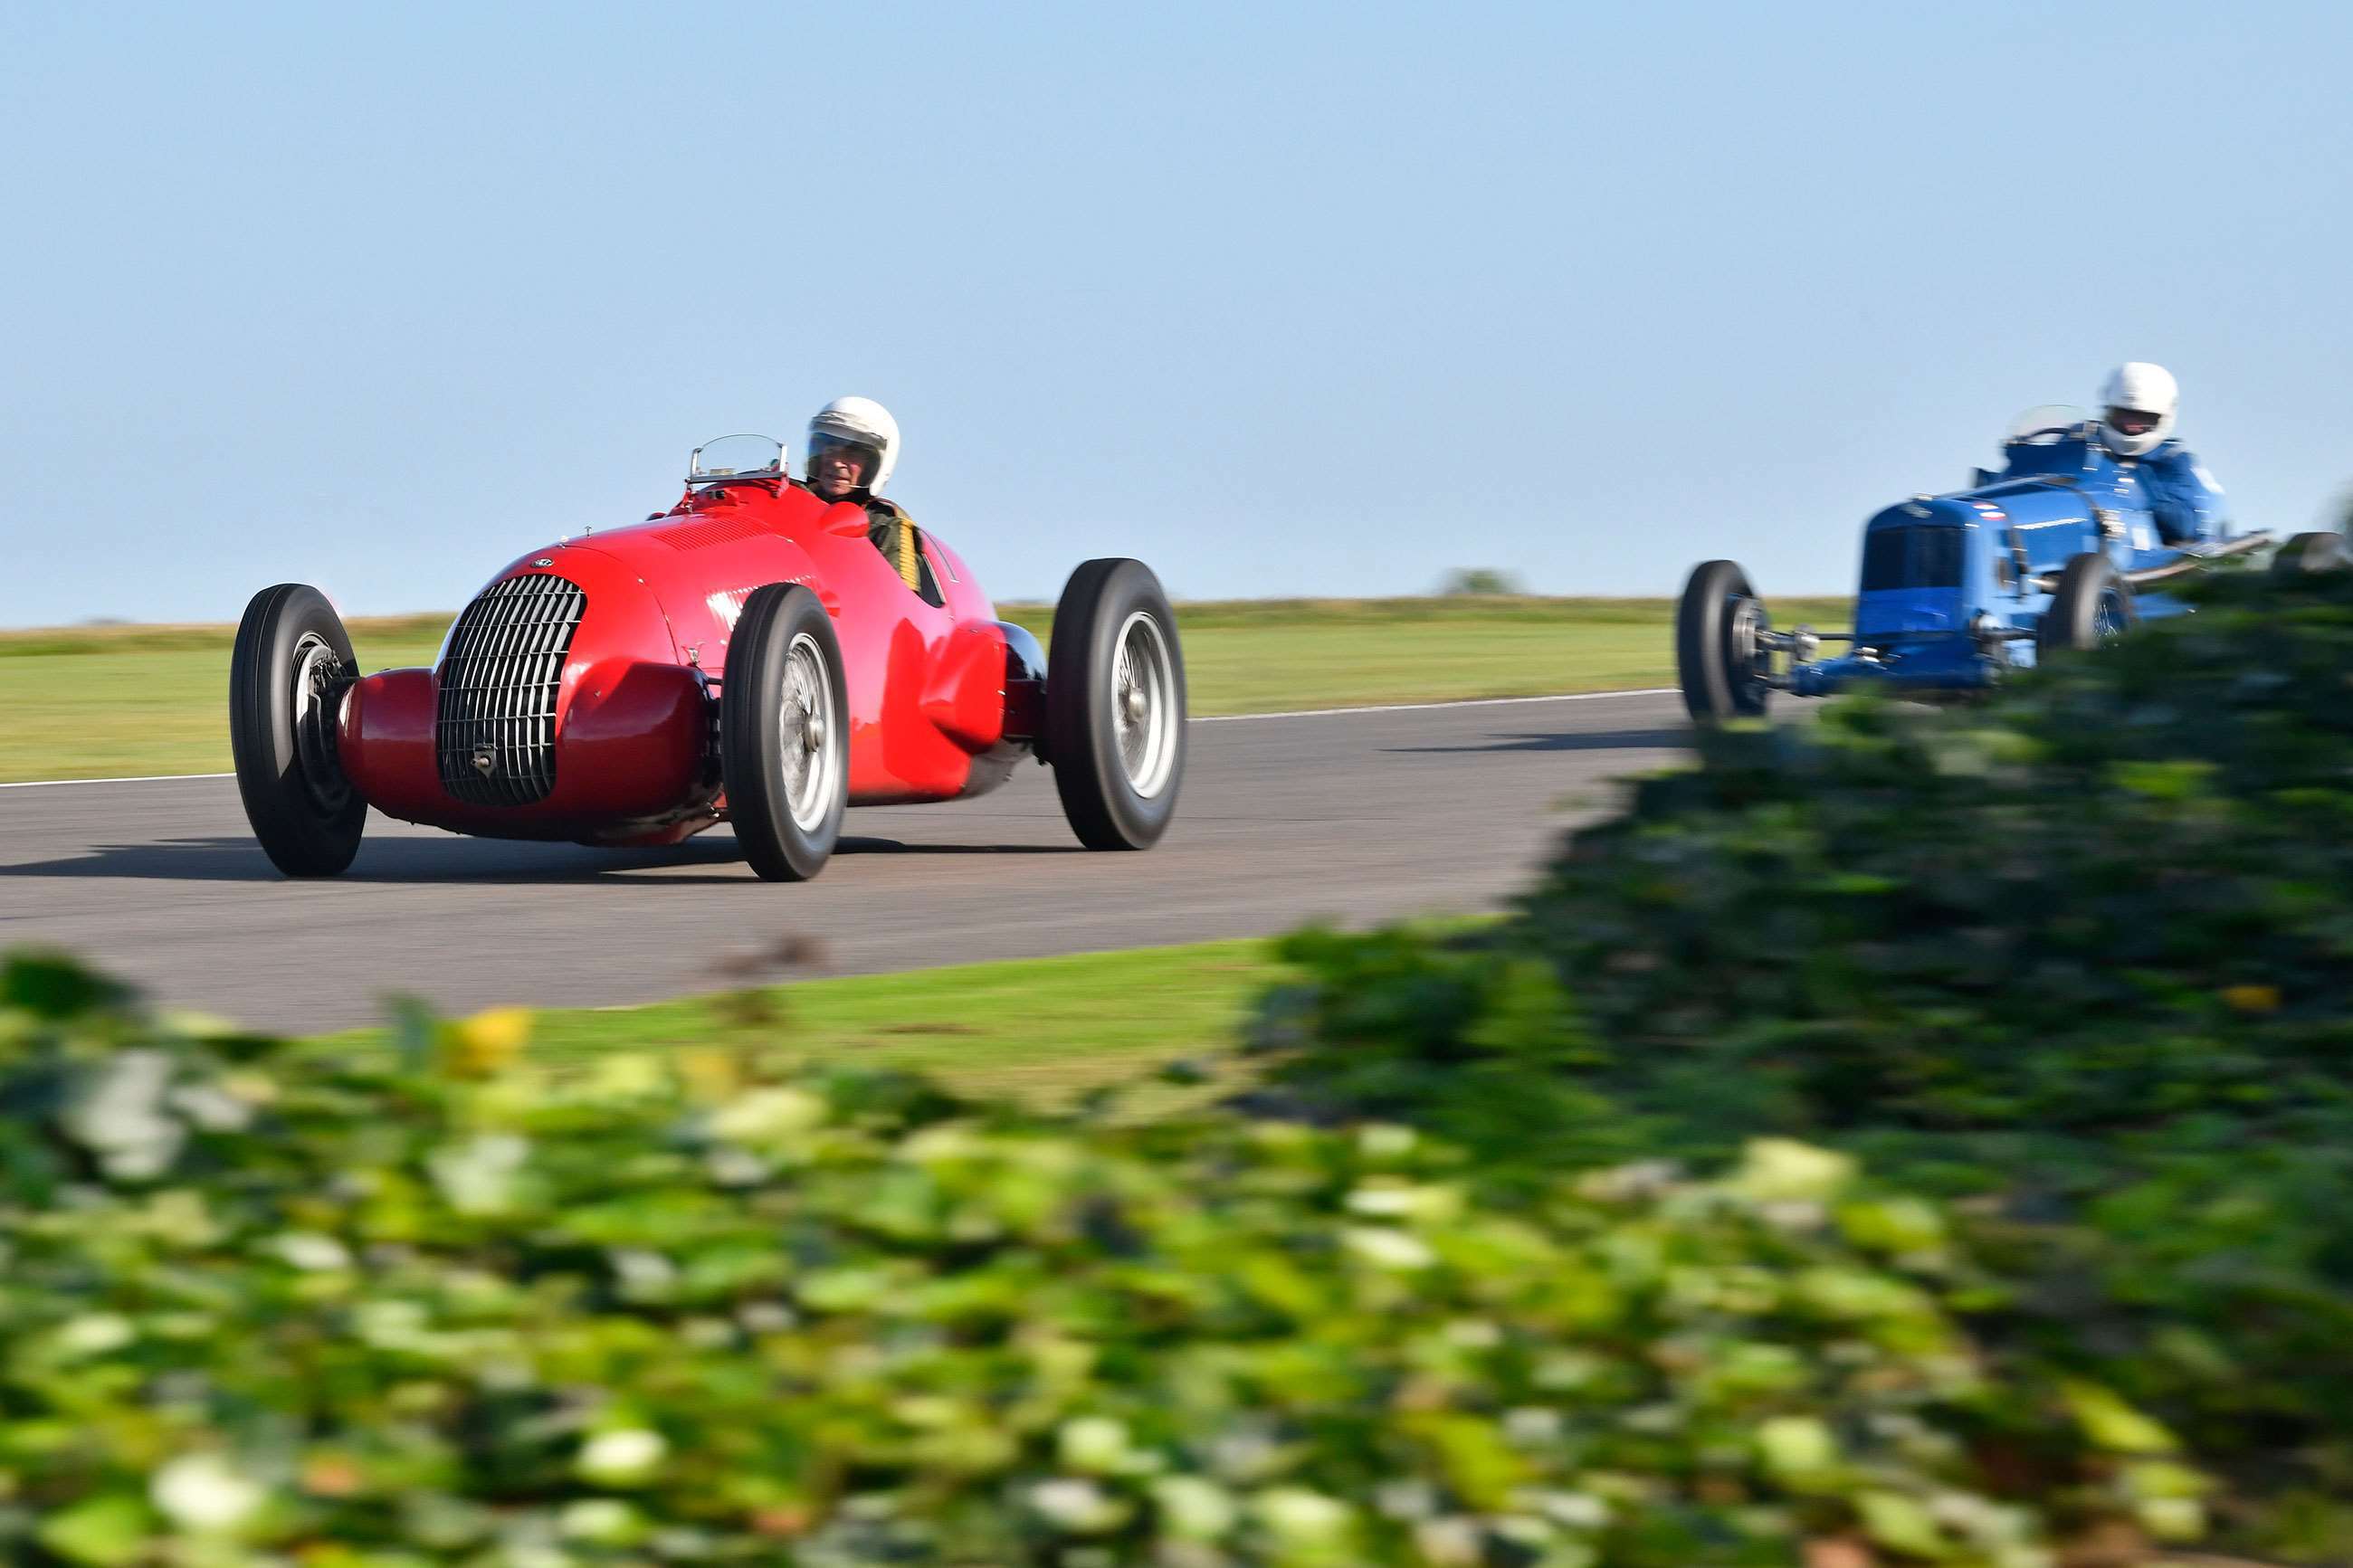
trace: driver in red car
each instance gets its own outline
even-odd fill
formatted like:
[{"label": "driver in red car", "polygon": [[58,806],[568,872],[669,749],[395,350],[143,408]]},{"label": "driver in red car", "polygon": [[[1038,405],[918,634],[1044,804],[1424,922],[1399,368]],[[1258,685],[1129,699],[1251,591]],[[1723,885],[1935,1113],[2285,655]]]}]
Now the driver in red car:
[{"label": "driver in red car", "polygon": [[897,423],[882,405],[871,399],[854,395],[836,398],[820,409],[808,426],[804,483],[811,491],[828,502],[852,502],[864,508],[869,517],[869,538],[910,589],[935,605],[943,601],[921,547],[920,532],[904,511],[880,494],[894,468],[900,442]]}]

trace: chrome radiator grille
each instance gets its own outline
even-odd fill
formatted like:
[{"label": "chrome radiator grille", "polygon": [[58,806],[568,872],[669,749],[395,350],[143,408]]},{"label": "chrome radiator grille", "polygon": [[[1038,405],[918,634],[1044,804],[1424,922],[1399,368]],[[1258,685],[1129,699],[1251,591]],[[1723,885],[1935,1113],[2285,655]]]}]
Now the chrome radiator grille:
[{"label": "chrome radiator grille", "polygon": [[508,577],[483,591],[460,613],[439,670],[437,747],[439,777],[445,790],[456,799],[482,805],[521,805],[544,799],[555,784],[554,717],[559,683],[569,647],[585,611],[586,592],[566,579],[549,573]]}]

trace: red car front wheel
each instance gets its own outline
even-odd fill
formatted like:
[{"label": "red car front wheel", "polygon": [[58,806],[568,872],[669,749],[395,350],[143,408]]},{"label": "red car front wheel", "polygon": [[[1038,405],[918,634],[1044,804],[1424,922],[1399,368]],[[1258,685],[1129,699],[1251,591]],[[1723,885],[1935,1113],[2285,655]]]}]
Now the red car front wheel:
[{"label": "red car front wheel", "polygon": [[763,879],[805,881],[821,870],[838,841],[847,803],[848,704],[842,661],[829,616],[813,592],[797,584],[768,584],[750,595],[735,627],[721,687],[721,758],[728,813],[745,858]]},{"label": "red car front wheel", "polygon": [[362,837],[367,806],[342,771],[336,750],[339,706],[357,670],[349,634],[325,596],[313,587],[289,584],[263,590],[248,605],[233,648],[230,685],[230,729],[235,770],[242,802],[258,840],[272,863],[290,877],[315,878],[339,874],[352,863]]}]

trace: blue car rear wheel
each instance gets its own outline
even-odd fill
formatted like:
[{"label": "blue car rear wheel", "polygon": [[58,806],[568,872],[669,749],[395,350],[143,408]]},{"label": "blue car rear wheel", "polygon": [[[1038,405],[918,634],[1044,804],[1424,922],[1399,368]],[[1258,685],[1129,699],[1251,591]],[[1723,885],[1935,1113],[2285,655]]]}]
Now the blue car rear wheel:
[{"label": "blue car rear wheel", "polygon": [[2051,602],[2037,628],[2038,660],[2057,652],[2092,649],[2116,639],[2133,627],[2138,620],[2130,588],[2107,555],[2087,551],[2073,557],[2063,570]]}]

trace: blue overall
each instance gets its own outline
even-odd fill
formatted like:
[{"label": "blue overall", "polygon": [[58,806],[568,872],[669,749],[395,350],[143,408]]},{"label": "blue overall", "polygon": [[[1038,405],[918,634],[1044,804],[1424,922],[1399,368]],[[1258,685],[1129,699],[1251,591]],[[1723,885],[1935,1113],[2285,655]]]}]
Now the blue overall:
[{"label": "blue overall", "polygon": [[2221,486],[2180,442],[2168,439],[2137,462],[2139,475],[2146,487],[2152,516],[2163,542],[2178,545],[2194,539],[2221,537],[2228,515]]}]

